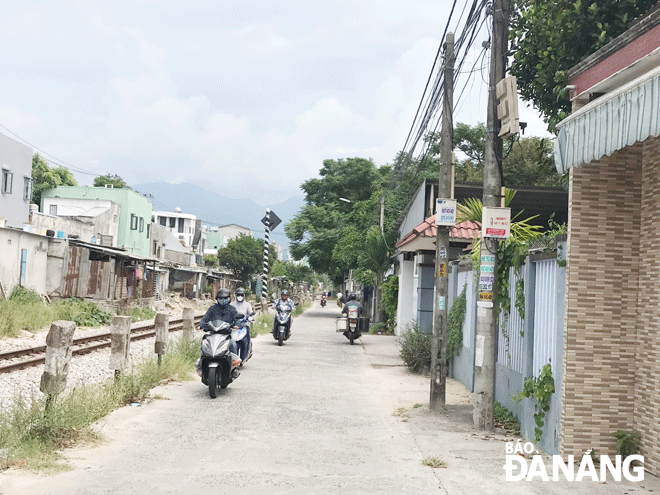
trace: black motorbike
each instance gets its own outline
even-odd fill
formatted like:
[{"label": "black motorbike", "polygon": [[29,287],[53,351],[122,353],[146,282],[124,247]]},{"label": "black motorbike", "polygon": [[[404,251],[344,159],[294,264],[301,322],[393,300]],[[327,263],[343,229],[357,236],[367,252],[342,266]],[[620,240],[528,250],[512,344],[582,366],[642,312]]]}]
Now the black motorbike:
[{"label": "black motorbike", "polygon": [[[205,334],[202,339],[201,346],[201,357],[197,364],[197,371],[201,378],[202,383],[208,386],[210,398],[216,398],[218,388],[225,389],[235,379],[239,376],[238,368],[241,363],[239,356],[233,352],[232,325],[221,320],[216,320],[207,323],[201,327]],[[245,315],[237,315],[236,321],[243,319]]]},{"label": "black motorbike", "polygon": [[355,339],[361,338],[361,333],[359,330],[359,316],[358,307],[349,307],[347,313],[347,329],[344,334],[349,340],[351,345],[353,345]]},{"label": "black motorbike", "polygon": [[280,346],[290,337],[291,319],[291,308],[287,307],[275,307],[277,312],[275,316],[274,329],[273,335],[274,339],[278,341],[278,345]]},{"label": "black motorbike", "polygon": [[322,298],[320,303],[321,307],[325,307],[327,302],[325,297],[322,297]]}]

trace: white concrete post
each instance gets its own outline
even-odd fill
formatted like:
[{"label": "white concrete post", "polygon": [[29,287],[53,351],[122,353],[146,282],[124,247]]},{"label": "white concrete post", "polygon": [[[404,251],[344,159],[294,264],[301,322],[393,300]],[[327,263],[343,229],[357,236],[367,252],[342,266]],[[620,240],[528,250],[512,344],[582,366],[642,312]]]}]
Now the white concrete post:
[{"label": "white concrete post", "polygon": [[158,365],[161,366],[162,356],[166,353],[169,330],[169,315],[166,313],[157,313],[155,319],[155,346],[154,351],[158,357]]},{"label": "white concrete post", "polygon": [[112,318],[111,331],[111,352],[109,364],[109,368],[115,370],[115,376],[118,377],[119,373],[127,369],[130,361],[130,334],[132,318],[128,316],[116,316]]},{"label": "white concrete post", "polygon": [[194,312],[193,308],[184,308],[182,314],[183,323],[182,321],[183,331],[183,338],[187,340],[192,340],[193,336],[194,328]]},{"label": "white concrete post", "polygon": [[52,323],[46,339],[46,345],[47,345],[44,371],[41,377],[40,385],[40,389],[43,393],[48,395],[47,403],[49,404],[57,394],[64,390],[68,374],[70,361],[72,354],[71,347],[76,326],[75,322],[59,320]]}]

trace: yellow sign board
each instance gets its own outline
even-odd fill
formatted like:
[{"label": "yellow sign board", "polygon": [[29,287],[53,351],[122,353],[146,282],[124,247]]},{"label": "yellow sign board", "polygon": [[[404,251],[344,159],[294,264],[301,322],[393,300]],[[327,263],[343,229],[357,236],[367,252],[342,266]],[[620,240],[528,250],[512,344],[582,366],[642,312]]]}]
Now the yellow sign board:
[{"label": "yellow sign board", "polygon": [[440,263],[438,266],[438,276],[441,277],[446,277],[446,264],[444,263]]},{"label": "yellow sign board", "polygon": [[479,295],[479,300],[493,301],[493,293],[491,292],[480,292]]}]

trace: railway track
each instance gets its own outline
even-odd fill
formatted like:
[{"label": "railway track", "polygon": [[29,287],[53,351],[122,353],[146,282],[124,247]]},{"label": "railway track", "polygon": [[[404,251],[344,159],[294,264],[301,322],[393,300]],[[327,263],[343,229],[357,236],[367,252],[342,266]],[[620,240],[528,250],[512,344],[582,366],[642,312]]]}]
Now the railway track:
[{"label": "railway track", "polygon": [[[32,347],[9,351],[0,353],[0,373],[6,373],[26,368],[40,365],[45,363],[46,345]],[[83,355],[104,348],[110,347],[111,343],[111,332],[107,332],[91,336],[84,336],[73,339],[72,350],[72,355]],[[137,323],[131,327],[131,340],[139,340],[149,338],[155,336],[155,327],[154,323]],[[183,321],[182,316],[169,321],[169,332],[181,330],[183,326]],[[198,323],[201,319],[202,313],[194,316],[194,323]]]}]

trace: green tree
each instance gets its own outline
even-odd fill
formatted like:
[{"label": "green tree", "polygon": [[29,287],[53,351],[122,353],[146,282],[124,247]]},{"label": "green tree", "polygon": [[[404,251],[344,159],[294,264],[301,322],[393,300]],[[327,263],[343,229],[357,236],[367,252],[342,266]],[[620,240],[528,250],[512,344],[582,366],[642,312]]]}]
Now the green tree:
[{"label": "green tree", "polygon": [[303,263],[295,263],[291,261],[276,261],[273,266],[272,271],[272,277],[284,277],[289,281],[295,283],[307,283],[314,284],[318,281],[318,277],[314,271],[307,265]]},{"label": "green tree", "polygon": [[[246,287],[254,275],[260,274],[263,268],[263,257],[264,241],[241,233],[235,238],[229,240],[225,247],[219,249],[217,258],[220,266],[227,268],[233,274],[234,278],[240,280]],[[272,265],[276,259],[273,248],[269,250],[269,266],[273,266]]]},{"label": "green tree", "polygon": [[115,188],[124,188],[131,189],[124,180],[119,175],[113,174],[108,174],[101,176],[95,177],[93,183],[94,187],[103,187],[107,185],[111,185]]},{"label": "green tree", "polygon": [[49,189],[59,186],[76,186],[77,182],[71,172],[66,168],[62,166],[54,167],[50,167],[47,161],[37,153],[34,153],[32,161],[32,177],[33,183],[32,198],[31,202],[41,206],[43,192]]},{"label": "green tree", "polygon": [[511,20],[510,36],[514,56],[510,71],[518,79],[518,90],[523,99],[532,103],[542,114],[551,132],[555,129],[556,124],[570,114],[570,103],[566,89],[568,82],[566,71],[626,30],[632,20],[655,5],[658,0],[600,0],[592,2],[583,2],[579,0],[517,0]]},{"label": "green tree", "polygon": [[217,255],[209,254],[203,256],[204,265],[206,266],[213,267],[217,267],[218,265],[218,259]]}]

